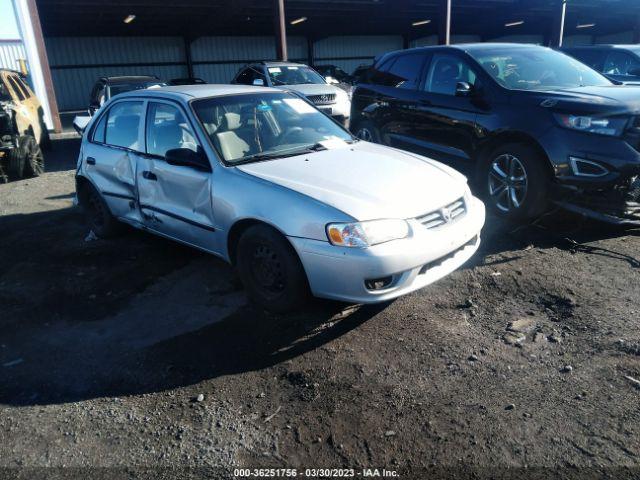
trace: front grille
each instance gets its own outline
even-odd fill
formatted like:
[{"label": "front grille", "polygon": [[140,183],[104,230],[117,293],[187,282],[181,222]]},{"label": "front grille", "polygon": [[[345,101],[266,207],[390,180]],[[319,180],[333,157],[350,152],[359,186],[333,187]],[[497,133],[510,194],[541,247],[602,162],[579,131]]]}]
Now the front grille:
[{"label": "front grille", "polygon": [[329,105],[335,103],[336,98],[336,94],[323,94],[321,95],[312,95],[306,96],[310,101],[316,105]]},{"label": "front grille", "polygon": [[418,221],[428,229],[434,229],[446,224],[451,223],[463,217],[467,212],[466,204],[463,197],[454,202],[435,211],[416,218],[417,222]]}]

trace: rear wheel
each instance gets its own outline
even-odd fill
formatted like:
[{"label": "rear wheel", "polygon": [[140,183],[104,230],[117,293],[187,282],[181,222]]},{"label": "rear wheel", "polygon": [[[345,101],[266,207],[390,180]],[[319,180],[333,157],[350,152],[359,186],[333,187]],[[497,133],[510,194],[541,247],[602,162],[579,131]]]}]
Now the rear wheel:
[{"label": "rear wheel", "polygon": [[381,143],[381,137],[379,132],[372,122],[367,120],[363,120],[357,124],[354,130],[355,136],[361,140],[374,143]]},{"label": "rear wheel", "polygon": [[120,232],[121,225],[111,213],[105,201],[93,186],[89,185],[85,185],[80,195],[83,208],[88,226],[95,234],[98,238],[109,238]]},{"label": "rear wheel", "polygon": [[495,213],[508,219],[521,220],[533,218],[543,213],[547,206],[547,197],[550,181],[544,165],[545,159],[534,149],[524,144],[508,144],[498,148],[491,153],[484,165],[483,174],[480,180],[484,185],[485,199],[488,205]]},{"label": "rear wheel", "polygon": [[288,312],[300,307],[309,295],[307,279],[301,263],[294,249],[284,237],[274,229],[265,225],[254,225],[246,230],[239,239],[237,251],[237,266],[239,275],[250,299],[267,310],[283,313]]}]

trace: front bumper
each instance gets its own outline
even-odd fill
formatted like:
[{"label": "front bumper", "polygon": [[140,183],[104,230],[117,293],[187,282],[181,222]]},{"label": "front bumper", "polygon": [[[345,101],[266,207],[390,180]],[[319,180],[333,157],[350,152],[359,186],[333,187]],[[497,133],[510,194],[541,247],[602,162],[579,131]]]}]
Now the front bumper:
[{"label": "front bumper", "polygon": [[[580,133],[558,127],[551,129],[539,138],[541,144],[551,161],[554,169],[555,181],[554,203],[570,211],[605,222],[623,225],[640,225],[640,168],[640,144],[626,136],[622,138]],[[608,169],[608,174],[598,177],[576,176],[569,161],[571,157],[594,162]]]},{"label": "front bumper", "polygon": [[[467,261],[477,250],[480,244],[480,232],[485,222],[485,209],[482,201],[470,196],[467,203],[467,214],[462,218],[439,228],[429,230],[416,220],[410,220],[411,232],[407,239],[393,241],[363,249],[334,246],[327,242],[297,238],[289,238],[299,255],[306,272],[312,293],[318,297],[357,303],[376,303],[390,300],[427,286],[454,271]],[[392,279],[384,288],[377,290],[368,288],[364,282],[388,277]]]}]

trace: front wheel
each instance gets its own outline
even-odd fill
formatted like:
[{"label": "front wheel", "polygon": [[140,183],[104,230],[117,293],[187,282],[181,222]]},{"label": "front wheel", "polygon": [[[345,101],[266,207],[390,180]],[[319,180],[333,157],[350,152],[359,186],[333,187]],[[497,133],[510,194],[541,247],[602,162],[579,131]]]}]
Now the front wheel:
[{"label": "front wheel", "polygon": [[254,225],[246,230],[239,239],[237,251],[237,267],[239,275],[250,299],[266,309],[275,312],[284,313],[300,308],[309,294],[309,290],[306,275],[296,252],[286,239],[278,232],[272,228],[265,225]]},{"label": "front wheel", "polygon": [[524,144],[508,144],[498,148],[491,153],[485,163],[480,180],[484,185],[485,200],[493,212],[505,218],[512,220],[522,220],[534,218],[543,213],[547,207],[548,202],[547,197],[550,181],[544,163],[546,159],[542,158],[536,150]]},{"label": "front wheel", "polygon": [[381,138],[380,134],[378,130],[373,123],[367,120],[363,120],[357,124],[354,130],[354,135],[361,140],[373,143],[381,143]]}]

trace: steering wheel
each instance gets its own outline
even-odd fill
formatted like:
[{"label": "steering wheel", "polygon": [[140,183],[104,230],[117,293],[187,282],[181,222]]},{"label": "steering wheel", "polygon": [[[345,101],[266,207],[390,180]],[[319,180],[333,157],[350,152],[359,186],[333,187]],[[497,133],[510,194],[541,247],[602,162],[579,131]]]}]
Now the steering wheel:
[{"label": "steering wheel", "polygon": [[292,127],[287,130],[281,137],[280,141],[283,145],[288,143],[287,141],[291,136],[302,133],[303,129],[300,127],[295,126],[297,127]]}]

